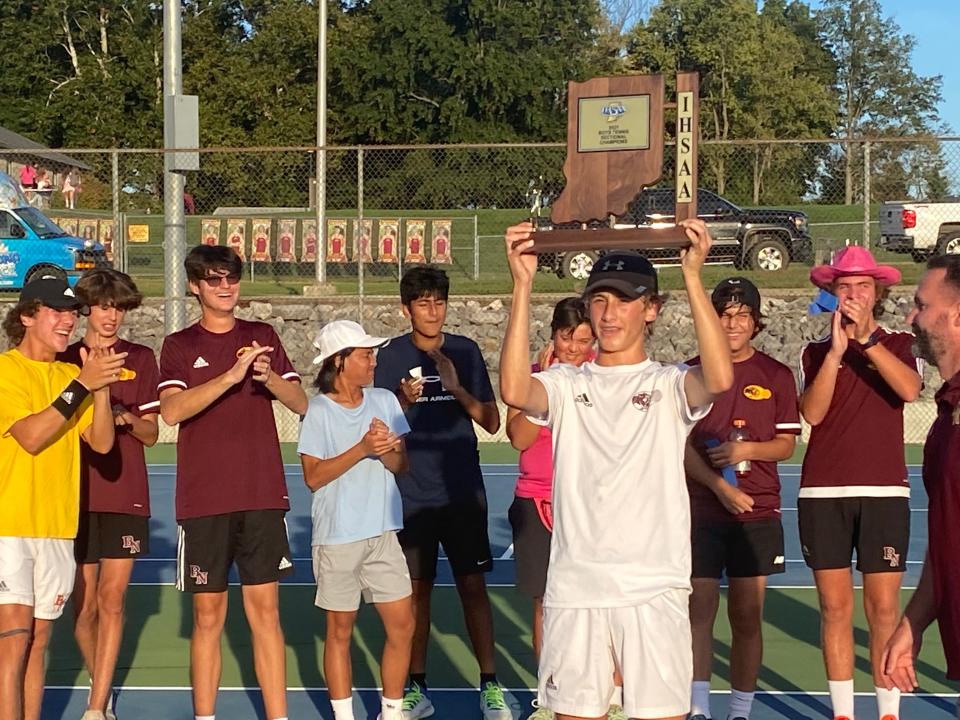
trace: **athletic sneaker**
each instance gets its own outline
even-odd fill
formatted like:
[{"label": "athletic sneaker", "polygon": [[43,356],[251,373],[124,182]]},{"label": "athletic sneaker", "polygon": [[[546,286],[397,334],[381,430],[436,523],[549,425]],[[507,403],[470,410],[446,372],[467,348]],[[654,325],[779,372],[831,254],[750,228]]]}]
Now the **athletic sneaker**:
[{"label": "athletic sneaker", "polygon": [[497,683],[491,682],[487,682],[480,693],[480,706],[484,720],[513,720],[513,716],[505,701],[502,688]]},{"label": "athletic sneaker", "polygon": [[554,720],[556,714],[551,710],[541,706],[536,698],[531,704],[534,709],[533,713],[529,715],[527,720]]},{"label": "athletic sneaker", "polygon": [[623,709],[621,705],[611,705],[608,710],[607,716],[607,720],[629,720]]},{"label": "athletic sneaker", "polygon": [[81,720],[106,720],[106,717],[104,713],[98,710],[88,710],[81,716]]},{"label": "athletic sneaker", "polygon": [[688,715],[687,720],[711,720],[711,719],[702,714],[699,714],[695,715]]},{"label": "athletic sneaker", "polygon": [[415,720],[432,716],[435,711],[432,703],[429,698],[417,683],[413,682],[403,697],[402,710],[404,720]]}]

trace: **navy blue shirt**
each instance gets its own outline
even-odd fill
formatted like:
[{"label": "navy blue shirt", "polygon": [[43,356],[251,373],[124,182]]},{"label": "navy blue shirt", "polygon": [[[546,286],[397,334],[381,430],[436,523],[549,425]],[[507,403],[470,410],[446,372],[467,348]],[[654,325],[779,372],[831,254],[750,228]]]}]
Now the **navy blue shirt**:
[{"label": "navy blue shirt", "polygon": [[[405,436],[410,471],[396,476],[406,512],[425,507],[434,507],[485,496],[482,473],[480,467],[477,440],[471,417],[457,399],[442,386],[435,363],[426,353],[414,346],[411,334],[394,339],[378,353],[374,385],[397,392],[402,378],[410,378],[409,369],[420,366],[425,381],[422,396],[405,413],[412,432]],[[444,333],[440,351],[452,361],[462,387],[480,402],[493,402],[495,398],[485,363],[477,343],[465,337]]]}]

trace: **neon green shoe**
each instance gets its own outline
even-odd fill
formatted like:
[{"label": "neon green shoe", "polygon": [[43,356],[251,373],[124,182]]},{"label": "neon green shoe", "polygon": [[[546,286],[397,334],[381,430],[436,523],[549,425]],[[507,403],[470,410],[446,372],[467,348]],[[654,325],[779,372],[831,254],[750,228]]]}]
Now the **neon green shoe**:
[{"label": "neon green shoe", "polygon": [[402,712],[404,720],[416,720],[432,716],[435,711],[431,701],[420,686],[414,682],[404,695],[402,703]]},{"label": "neon green shoe", "polygon": [[513,720],[513,715],[506,703],[502,689],[497,683],[491,682],[487,682],[480,692],[480,707],[484,720]]},{"label": "neon green shoe", "polygon": [[608,710],[607,716],[607,720],[629,720],[623,709],[621,705],[611,705]]},{"label": "neon green shoe", "polygon": [[555,714],[552,710],[540,706],[538,700],[533,700],[531,704],[535,711],[529,716],[527,720],[554,720]]}]

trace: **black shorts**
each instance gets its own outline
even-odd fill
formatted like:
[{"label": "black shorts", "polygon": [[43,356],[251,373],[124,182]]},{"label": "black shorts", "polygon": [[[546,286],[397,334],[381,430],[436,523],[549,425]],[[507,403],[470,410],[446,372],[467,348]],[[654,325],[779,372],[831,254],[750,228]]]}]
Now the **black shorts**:
[{"label": "black shorts", "polygon": [[477,498],[437,507],[420,508],[404,515],[404,528],[398,533],[398,539],[404,552],[412,579],[432,580],[436,575],[439,546],[443,547],[454,575],[459,576],[490,572],[493,566],[487,527],[487,507],[485,499]]},{"label": "black shorts", "polygon": [[910,527],[909,499],[902,497],[854,497],[850,498],[799,498],[798,503],[798,519],[803,555],[808,566],[814,570],[849,568],[855,548],[857,559],[856,568],[864,573],[889,572],[904,572],[906,565]]},{"label": "black shorts", "polygon": [[534,500],[516,496],[507,514],[512,528],[513,545],[516,573],[516,585],[518,590],[532,598],[543,598],[545,591],[550,552],[551,534],[541,519]]},{"label": "black shorts", "polygon": [[238,512],[181,520],[178,529],[177,566],[177,588],[186,592],[222,592],[227,589],[230,566],[235,562],[242,585],[258,585],[274,582],[294,572],[286,529],[284,510],[272,509]]},{"label": "black shorts", "polygon": [[778,517],[747,522],[722,521],[692,526],[692,578],[719,579],[725,574],[729,578],[762,577],[785,572],[784,543],[782,524]]},{"label": "black shorts", "polygon": [[118,559],[135,558],[149,553],[149,517],[143,516],[117,513],[81,512],[79,516],[79,525],[74,547],[76,561],[81,564],[93,564],[102,559]]}]

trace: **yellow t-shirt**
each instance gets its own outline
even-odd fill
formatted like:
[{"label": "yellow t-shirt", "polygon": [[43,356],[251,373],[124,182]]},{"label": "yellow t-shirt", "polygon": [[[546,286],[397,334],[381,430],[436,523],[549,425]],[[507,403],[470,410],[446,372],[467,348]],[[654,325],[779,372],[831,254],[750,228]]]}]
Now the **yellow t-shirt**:
[{"label": "yellow t-shirt", "polygon": [[48,407],[80,372],[75,365],[59,362],[42,362],[29,359],[16,349],[0,354],[0,536],[74,539],[78,526],[80,471],[80,433],[91,424],[93,415],[92,398],[88,397],[81,408],[45,448],[35,455],[29,454],[10,434],[10,428],[17,422]]}]

